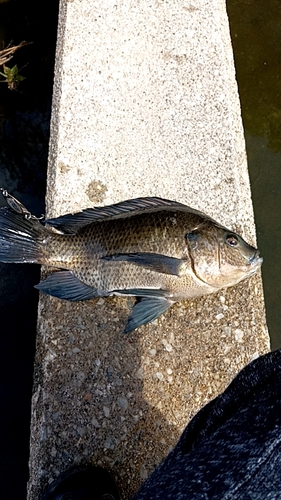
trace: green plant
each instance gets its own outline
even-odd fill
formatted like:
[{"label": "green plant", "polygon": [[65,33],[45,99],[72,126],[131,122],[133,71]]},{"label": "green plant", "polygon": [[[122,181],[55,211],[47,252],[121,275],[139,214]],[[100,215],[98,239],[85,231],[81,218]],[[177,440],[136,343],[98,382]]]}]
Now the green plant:
[{"label": "green plant", "polygon": [[8,83],[7,84],[9,89],[12,90],[16,90],[19,83],[25,79],[26,78],[20,75],[19,76],[19,71],[17,65],[15,65],[11,68],[7,67],[8,66],[3,65],[3,72],[0,71],[0,75],[4,77],[4,80],[0,80],[0,82]]}]

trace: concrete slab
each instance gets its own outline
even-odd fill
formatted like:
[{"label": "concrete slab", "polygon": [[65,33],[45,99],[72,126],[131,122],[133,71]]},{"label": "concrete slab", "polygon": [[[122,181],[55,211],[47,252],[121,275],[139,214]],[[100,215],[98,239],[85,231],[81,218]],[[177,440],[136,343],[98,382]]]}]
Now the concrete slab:
[{"label": "concrete slab", "polygon": [[[225,4],[223,0],[175,0],[171,1],[61,0],[59,23],[47,194],[47,215],[52,216],[96,205],[105,205],[133,197],[154,195],[177,200],[204,211],[225,225],[239,232],[250,242],[256,240],[241,118]],[[102,464],[112,472],[125,499],[129,498],[175,443],[188,421],[200,407],[222,390],[244,365],[269,348],[260,274],[233,288],[208,297],[178,304],[152,324],[140,328],[128,337],[121,335],[129,311],[126,299],[116,299],[71,303],[44,296],[40,298],[31,430],[29,500],[38,498],[39,492],[67,466],[88,462]]]}]

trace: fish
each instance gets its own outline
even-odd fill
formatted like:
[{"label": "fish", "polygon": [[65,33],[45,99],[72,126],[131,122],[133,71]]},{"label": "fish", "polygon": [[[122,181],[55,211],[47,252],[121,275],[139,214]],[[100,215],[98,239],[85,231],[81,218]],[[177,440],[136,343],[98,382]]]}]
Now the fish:
[{"label": "fish", "polygon": [[152,322],[166,311],[176,302],[213,293],[236,284],[254,274],[260,269],[262,262],[259,251],[244,240],[241,236],[226,228],[204,213],[178,202],[156,197],[145,197],[123,201],[109,206],[89,208],[76,213],[70,213],[43,221],[30,213],[19,201],[2,188],[7,206],[0,208],[0,263],[35,263],[54,268],[52,273],[35,287],[42,292],[61,299],[79,301],[100,297],[121,296],[135,296],[135,303],[128,317],[124,332],[128,334],[142,325]]}]

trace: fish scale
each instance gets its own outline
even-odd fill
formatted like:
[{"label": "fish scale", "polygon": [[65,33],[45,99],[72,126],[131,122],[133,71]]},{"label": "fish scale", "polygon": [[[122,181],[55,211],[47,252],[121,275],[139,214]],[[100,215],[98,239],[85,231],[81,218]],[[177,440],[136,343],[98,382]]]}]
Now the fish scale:
[{"label": "fish scale", "polygon": [[[56,235],[51,236],[52,240],[47,245],[50,249],[50,254],[46,256],[45,264],[72,269],[77,277],[86,284],[100,290],[100,294],[123,288],[166,287],[180,288],[177,284],[178,278],[172,278],[167,275],[163,278],[158,272],[138,267],[132,263],[107,261],[103,260],[104,257],[122,253],[129,254],[141,252],[160,253],[189,261],[186,243],[184,236],[194,225],[197,221],[190,220],[187,228],[186,214],[179,214],[179,221],[180,227],[178,231],[180,237],[174,235],[175,225],[170,219],[170,214],[159,212],[155,214],[143,214],[135,217],[134,220],[120,219],[113,221],[95,222],[83,228],[75,235],[68,236]],[[185,280],[186,297],[194,296],[187,291],[187,279]],[[194,284],[190,276],[190,285]],[[65,263],[61,257],[65,255]]]},{"label": "fish scale", "polygon": [[61,299],[72,300],[84,300],[100,296],[123,295],[134,296],[138,299],[129,316],[125,330],[128,333],[143,324],[153,321],[176,301],[201,296],[235,284],[253,274],[260,268],[262,261],[257,250],[245,242],[242,237],[221,225],[208,216],[183,204],[159,198],[142,198],[124,201],[107,207],[90,208],[75,214],[70,214],[47,220],[44,225],[14,198],[9,202],[9,194],[2,190],[9,206],[0,209],[0,262],[30,262],[43,264],[57,269],[36,287],[40,290]]}]

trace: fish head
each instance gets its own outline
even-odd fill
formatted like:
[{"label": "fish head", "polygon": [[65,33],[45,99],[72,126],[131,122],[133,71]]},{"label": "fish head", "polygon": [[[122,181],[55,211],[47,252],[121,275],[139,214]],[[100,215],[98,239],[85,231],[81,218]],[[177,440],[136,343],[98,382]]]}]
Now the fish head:
[{"label": "fish head", "polygon": [[205,283],[216,288],[222,288],[234,285],[249,276],[257,272],[261,265],[263,260],[260,256],[258,250],[247,243],[243,238],[232,231],[210,222],[206,222],[186,235],[188,249],[194,272],[199,279]]}]

